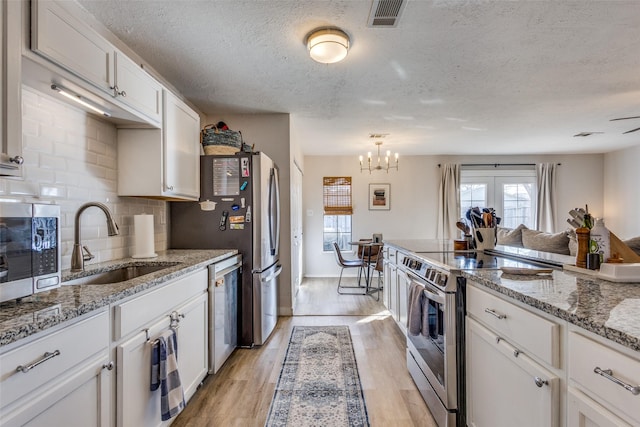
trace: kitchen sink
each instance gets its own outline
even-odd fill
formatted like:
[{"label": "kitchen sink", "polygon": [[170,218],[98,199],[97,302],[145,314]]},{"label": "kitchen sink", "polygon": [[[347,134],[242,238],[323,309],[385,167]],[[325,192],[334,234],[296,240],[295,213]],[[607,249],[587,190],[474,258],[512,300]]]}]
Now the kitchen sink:
[{"label": "kitchen sink", "polygon": [[63,282],[62,283],[63,286],[72,285],[89,285],[110,284],[122,282],[163,270],[178,264],[179,263],[162,263],[164,264],[142,265],[134,265],[122,267],[113,270],[96,272],[95,274]]}]

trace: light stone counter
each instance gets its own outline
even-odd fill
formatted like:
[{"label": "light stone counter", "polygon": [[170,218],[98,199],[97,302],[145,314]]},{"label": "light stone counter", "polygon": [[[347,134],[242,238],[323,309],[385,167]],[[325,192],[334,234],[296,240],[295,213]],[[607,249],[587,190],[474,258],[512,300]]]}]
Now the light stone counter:
[{"label": "light stone counter", "polygon": [[8,301],[0,304],[0,348],[74,318],[102,308],[140,292],[148,290],[238,253],[236,249],[225,249],[223,250],[171,250],[160,252],[158,257],[150,259],[138,259],[128,258],[96,264],[87,264],[84,272],[74,273],[62,271],[63,282],[71,280],[98,272],[111,270],[130,265],[148,265],[177,263],[169,267],[153,273],[119,283],[64,286],[53,290],[36,294],[18,301]]}]

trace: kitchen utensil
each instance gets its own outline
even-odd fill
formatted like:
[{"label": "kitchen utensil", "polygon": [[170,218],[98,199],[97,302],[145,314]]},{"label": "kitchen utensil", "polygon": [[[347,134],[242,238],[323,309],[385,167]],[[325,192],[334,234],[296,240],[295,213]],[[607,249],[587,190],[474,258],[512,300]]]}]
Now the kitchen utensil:
[{"label": "kitchen utensil", "polygon": [[467,226],[461,221],[457,221],[456,224],[457,228],[462,231],[462,232],[466,234],[466,232]]},{"label": "kitchen utensil", "polygon": [[553,274],[553,269],[526,268],[504,267],[499,268],[504,272],[502,273],[517,275],[527,275],[548,274]]},{"label": "kitchen utensil", "polygon": [[575,228],[577,228],[581,227],[581,224],[577,221],[574,219],[567,219],[567,223],[568,223]]}]

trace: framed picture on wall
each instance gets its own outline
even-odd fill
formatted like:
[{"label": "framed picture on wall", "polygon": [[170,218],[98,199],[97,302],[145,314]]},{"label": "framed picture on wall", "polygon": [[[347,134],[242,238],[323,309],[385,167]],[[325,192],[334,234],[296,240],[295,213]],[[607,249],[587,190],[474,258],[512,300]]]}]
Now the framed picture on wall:
[{"label": "framed picture on wall", "polygon": [[369,210],[390,210],[390,184],[369,184]]}]

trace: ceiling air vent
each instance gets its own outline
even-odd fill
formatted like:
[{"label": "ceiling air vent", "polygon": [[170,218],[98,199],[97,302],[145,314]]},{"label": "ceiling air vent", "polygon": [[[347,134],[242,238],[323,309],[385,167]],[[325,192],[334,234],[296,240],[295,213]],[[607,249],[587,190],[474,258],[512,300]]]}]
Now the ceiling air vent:
[{"label": "ceiling air vent", "polygon": [[399,17],[404,7],[407,0],[374,0],[372,5],[371,12],[369,17],[368,26],[373,27],[396,27],[398,22]]}]

